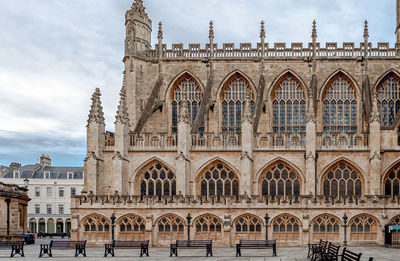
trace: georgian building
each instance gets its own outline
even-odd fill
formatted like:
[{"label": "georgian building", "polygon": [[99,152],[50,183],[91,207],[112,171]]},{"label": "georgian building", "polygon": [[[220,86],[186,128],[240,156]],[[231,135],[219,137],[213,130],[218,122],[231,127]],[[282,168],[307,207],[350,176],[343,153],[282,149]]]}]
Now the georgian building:
[{"label": "georgian building", "polygon": [[[322,238],[343,243],[346,228],[348,242],[352,244],[383,243],[384,224],[400,224],[400,72],[400,26],[396,30],[396,46],[385,43],[373,44],[369,42],[368,22],[364,22],[364,34],[360,36],[361,43],[328,43],[324,46],[318,42],[316,22],[313,23],[310,43],[270,44],[262,22],[258,44],[241,43],[238,47],[231,43],[215,44],[213,25],[210,21],[208,44],[174,44],[170,47],[163,43],[163,25],[158,24],[158,39],[153,50],[151,40],[152,22],[145,11],[142,0],[136,0],[126,14],[126,32],[124,64],[124,77],[115,122],[115,132],[106,132],[99,88],[93,93],[87,128],[87,155],[85,159],[85,178],[84,193],[72,199],[72,238],[87,239],[90,244],[109,242],[111,238],[111,215],[115,215],[115,238],[120,239],[150,239],[153,245],[165,245],[177,239],[187,238],[187,213],[193,217],[189,227],[191,238],[214,239],[215,245],[232,246],[241,238],[262,239],[266,237],[277,239],[280,245],[302,245]],[[400,1],[397,0],[397,25],[400,25]]]},{"label": "georgian building", "polygon": [[68,167],[52,166],[50,156],[42,154],[40,158],[40,163],[21,166],[20,164],[13,164],[10,168],[0,179],[1,183],[16,184],[20,186],[26,186],[28,195],[31,199],[27,207],[27,211],[24,222],[28,224],[25,229],[29,228],[32,233],[70,233],[71,227],[71,216],[70,212],[71,200],[71,196],[79,195],[83,188],[83,167]]}]

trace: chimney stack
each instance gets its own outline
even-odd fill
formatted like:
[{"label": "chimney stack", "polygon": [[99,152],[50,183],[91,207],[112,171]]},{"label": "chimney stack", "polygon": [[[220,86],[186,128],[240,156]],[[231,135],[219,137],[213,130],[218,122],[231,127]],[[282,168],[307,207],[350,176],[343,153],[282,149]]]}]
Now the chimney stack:
[{"label": "chimney stack", "polygon": [[51,160],[49,155],[42,154],[40,158],[40,164],[42,167],[46,167],[51,166]]}]

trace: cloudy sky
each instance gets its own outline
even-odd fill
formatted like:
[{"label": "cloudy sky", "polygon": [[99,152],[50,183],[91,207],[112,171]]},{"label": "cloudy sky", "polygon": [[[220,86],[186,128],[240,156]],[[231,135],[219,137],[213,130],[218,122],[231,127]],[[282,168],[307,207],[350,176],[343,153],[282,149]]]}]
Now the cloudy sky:
[{"label": "cloudy sky", "polygon": [[[122,78],[122,65],[124,33],[124,13],[131,5],[133,0],[0,0],[0,165],[8,165],[12,161],[28,164],[38,162],[41,153],[50,154],[54,165],[81,166],[85,155],[85,127],[92,93],[97,86],[101,89],[107,129],[112,130]],[[265,19],[268,42],[310,42],[311,24],[315,18],[318,28],[318,42],[362,42],[363,20],[369,20],[370,41],[394,44],[395,16],[395,0],[197,0],[144,0],[147,12],[153,21],[153,39],[156,39],[156,24],[162,20],[164,27],[164,40],[169,46],[173,43],[204,43],[208,41],[208,22],[214,20],[215,40],[221,47],[223,42],[257,42],[259,34],[259,22]]]}]

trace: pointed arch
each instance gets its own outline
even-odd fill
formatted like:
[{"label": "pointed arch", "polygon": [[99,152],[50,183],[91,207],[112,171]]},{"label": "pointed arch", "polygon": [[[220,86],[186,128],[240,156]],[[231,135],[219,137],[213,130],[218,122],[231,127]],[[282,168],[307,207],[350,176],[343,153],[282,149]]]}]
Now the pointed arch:
[{"label": "pointed arch", "polygon": [[215,97],[220,97],[224,87],[226,86],[226,83],[236,75],[240,75],[242,77],[248,82],[249,86],[254,94],[255,96],[256,94],[256,89],[255,84],[247,74],[237,68],[226,75],[219,85],[215,93]]},{"label": "pointed arch", "polygon": [[295,165],[289,160],[282,157],[278,157],[269,161],[264,165],[260,168],[256,175],[256,180],[259,180],[261,175],[263,174],[263,172],[271,166],[278,162],[282,162],[287,165],[291,168],[295,170],[301,177],[301,178],[304,182],[305,178],[304,174],[300,168]]},{"label": "pointed arch", "polygon": [[300,79],[300,78],[290,71],[288,70],[280,76],[270,88],[270,99],[272,108],[269,110],[272,112],[270,116],[272,120],[272,131],[281,135],[289,133],[293,134],[297,136],[301,133],[305,134],[306,103],[307,99],[307,89],[304,84]]},{"label": "pointed arch", "polygon": [[312,234],[313,232],[313,241],[316,241],[320,239],[331,241],[339,241],[340,239],[340,227],[342,223],[340,219],[336,216],[328,213],[324,213],[317,216],[312,219],[310,223]]},{"label": "pointed arch", "polygon": [[361,98],[361,89],[359,85],[353,76],[345,70],[343,69],[338,69],[329,75],[325,81],[322,84],[318,94],[318,98],[321,102],[323,100],[323,96],[326,90],[326,89],[329,85],[329,83],[333,81],[336,76],[340,76],[341,75],[345,77],[352,85],[352,86],[355,90],[357,99],[359,99],[360,96]]},{"label": "pointed arch", "polygon": [[136,195],[151,196],[176,195],[176,175],[174,170],[168,165],[164,162],[156,157],[154,157],[141,165],[137,170],[134,175],[133,181],[134,185],[134,190]]},{"label": "pointed arch", "polygon": [[256,215],[250,213],[246,213],[237,217],[233,220],[232,225],[234,228],[236,233],[235,234],[236,239],[261,239],[262,233],[262,228],[264,224],[261,218]]},{"label": "pointed arch", "polygon": [[297,170],[297,169],[287,162],[281,159],[276,159],[267,164],[257,175],[258,181],[259,195],[282,196],[298,196],[302,194],[302,187],[304,179],[303,179],[301,174]]},{"label": "pointed arch", "polygon": [[[187,71],[182,71],[178,76],[173,79],[168,88],[166,94],[165,99],[168,105],[168,109],[169,121],[171,126],[170,131],[173,133],[177,133],[178,117],[182,99],[185,94],[186,96],[190,118],[190,122],[194,122],[203,97],[204,91],[204,87],[198,79],[194,75]],[[204,121],[200,128],[201,134],[204,130]]]},{"label": "pointed arch", "polygon": [[383,191],[385,195],[394,197],[400,195],[400,162],[399,160],[394,163],[386,170],[384,175],[382,175],[382,179]]},{"label": "pointed arch", "polygon": [[126,214],[117,219],[116,223],[117,227],[119,230],[117,234],[119,240],[140,240],[144,239],[145,235],[145,224],[146,222],[144,218],[138,215],[131,213],[130,214]]},{"label": "pointed arch", "polygon": [[244,74],[237,70],[233,72],[226,78],[224,80],[220,86],[217,91],[217,97],[220,109],[220,121],[221,131],[224,133],[229,133],[230,137],[241,133],[241,129],[242,113],[244,111],[245,101],[245,93],[247,89],[251,89],[251,105],[252,113],[255,114],[255,101],[257,93],[253,83]]},{"label": "pointed arch", "polygon": [[273,239],[280,241],[286,242],[291,241],[300,241],[301,222],[299,218],[293,215],[286,213],[277,216],[273,218],[271,222]]},{"label": "pointed arch", "polygon": [[240,190],[239,186],[240,182],[239,176],[239,172],[237,171],[224,161],[220,159],[215,159],[208,163],[204,165],[196,175],[196,191],[198,195],[199,191],[202,196],[230,196],[239,195]]},{"label": "pointed arch", "polygon": [[356,196],[358,197],[363,195],[365,191],[365,179],[360,167],[357,167],[354,163],[346,158],[341,157],[330,164],[321,171],[320,179],[320,189],[321,193],[327,197],[332,196],[339,198],[343,196]]},{"label": "pointed arch", "polygon": [[390,224],[399,226],[400,224],[400,215],[398,215],[394,216],[390,221]]},{"label": "pointed arch", "polygon": [[399,118],[400,113],[400,75],[397,71],[393,70],[388,70],[384,75],[380,77],[375,86],[374,90],[377,95],[378,108],[380,115],[382,128],[389,128],[393,129],[397,123]]},{"label": "pointed arch", "polygon": [[342,70],[338,70],[327,79],[320,91],[321,111],[323,130],[324,135],[328,137],[332,134],[337,135],[344,136],[347,134],[353,134],[357,133],[359,122],[358,115],[360,115],[361,93],[359,86],[356,83],[351,77],[351,76]]},{"label": "pointed arch", "polygon": [[106,217],[103,215],[95,213],[93,213],[86,216],[81,220],[80,225],[83,226],[83,231],[86,232],[109,232],[110,230],[110,219]]},{"label": "pointed arch", "polygon": [[222,219],[217,216],[213,214],[207,213],[205,213],[195,218],[193,222],[193,226],[195,227],[195,238],[198,240],[206,239],[221,240],[222,238],[222,233],[223,223]]},{"label": "pointed arch", "polygon": [[204,92],[205,87],[203,83],[200,79],[199,77],[198,77],[193,73],[189,70],[185,69],[180,72],[174,77],[170,80],[164,93],[164,101],[168,101],[169,97],[173,94],[173,90],[172,90],[176,82],[180,81],[178,80],[181,79],[186,75],[187,76],[194,79],[199,85]]},{"label": "pointed arch", "polygon": [[168,213],[161,216],[155,221],[153,231],[157,232],[156,236],[156,240],[163,242],[161,241],[173,242],[176,240],[183,239],[184,237],[184,233],[185,223],[184,218],[176,214],[170,213]]},{"label": "pointed arch", "polygon": [[350,231],[350,240],[353,241],[376,241],[377,239],[377,234],[379,226],[379,222],[378,219],[371,215],[369,214],[363,213],[358,215],[357,215],[350,219],[349,223]]},{"label": "pointed arch", "polygon": [[272,82],[268,89],[267,93],[268,97],[272,97],[272,94],[277,85],[287,76],[285,75],[290,75],[296,79],[299,82],[305,93],[307,99],[307,93],[309,88],[301,76],[293,70],[289,69],[287,69],[278,74]]}]

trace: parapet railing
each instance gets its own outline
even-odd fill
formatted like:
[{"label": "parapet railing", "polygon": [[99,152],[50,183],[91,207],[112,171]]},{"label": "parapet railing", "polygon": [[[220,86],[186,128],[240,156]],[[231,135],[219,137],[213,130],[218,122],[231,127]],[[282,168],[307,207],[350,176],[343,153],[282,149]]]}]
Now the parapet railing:
[{"label": "parapet railing", "polygon": [[130,142],[130,149],[133,150],[139,150],[166,149],[170,149],[175,150],[177,146],[177,134],[167,135],[169,134],[164,133],[154,134],[150,133],[146,133],[139,135],[131,133],[129,134]]},{"label": "parapet railing", "polygon": [[[355,43],[348,42],[344,42],[340,48],[336,42],[326,42],[325,47],[321,47],[320,43],[316,43],[316,57],[326,58],[345,57],[359,57],[364,56],[364,43],[360,43],[360,47],[355,47]],[[313,56],[313,48],[312,43],[308,43],[308,47],[303,47],[303,43],[291,43],[290,46],[286,46],[286,43],[274,43],[271,47],[266,42],[264,52],[264,58],[285,57],[294,57],[306,58]],[[235,43],[224,43],[221,49],[214,43],[214,58],[260,58],[262,55],[262,48],[260,43],[257,43],[257,47],[253,47],[251,43],[240,43],[239,48],[235,47]],[[172,44],[172,49],[167,49],[167,45],[163,44],[163,59],[201,59],[209,57],[210,51],[210,45],[206,43],[205,48],[201,48],[200,44],[189,44],[187,49],[183,44]],[[369,42],[367,53],[369,57],[393,57],[400,56],[400,44],[396,44],[392,48],[388,42],[378,42],[376,48]],[[157,59],[157,44],[155,49],[147,51],[146,56],[151,59]]]},{"label": "parapet railing", "polygon": [[355,133],[335,134],[324,135],[323,133],[317,132],[317,149],[333,149],[350,150],[369,149],[369,145],[368,134],[361,134],[359,135]]},{"label": "parapet railing", "polygon": [[290,134],[283,134],[269,133],[265,135],[259,133],[255,133],[254,136],[254,150],[261,150],[266,149],[271,150],[300,149],[305,149],[306,141],[306,133],[296,134],[298,135]]},{"label": "parapet railing", "polygon": [[210,133],[203,134],[205,135],[193,134],[191,136],[191,140],[192,150],[241,150],[241,134],[236,134],[232,135],[227,133],[218,134]]}]

